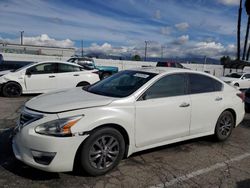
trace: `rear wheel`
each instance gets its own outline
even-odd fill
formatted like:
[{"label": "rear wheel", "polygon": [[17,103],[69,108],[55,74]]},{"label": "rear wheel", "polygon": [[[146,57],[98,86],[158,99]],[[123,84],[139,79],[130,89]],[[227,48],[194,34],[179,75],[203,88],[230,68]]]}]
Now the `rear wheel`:
[{"label": "rear wheel", "polygon": [[19,97],[21,95],[22,91],[22,90],[21,86],[17,83],[13,82],[8,82],[10,83],[7,83],[3,86],[2,91],[3,96],[8,97]]},{"label": "rear wheel", "polygon": [[90,85],[91,84],[85,81],[78,83],[76,87],[82,87]]},{"label": "rear wheel", "polygon": [[246,113],[250,113],[250,104],[245,103],[245,111]]},{"label": "rear wheel", "polygon": [[123,137],[120,132],[115,129],[111,128],[104,128],[97,130],[87,138],[82,147],[81,154],[81,164],[84,171],[91,175],[95,176],[102,175],[113,169],[114,167],[118,165],[119,162],[122,158],[124,154],[125,148],[125,143]]},{"label": "rear wheel", "polygon": [[102,72],[101,79],[104,79],[110,76],[111,76],[111,74],[107,72],[104,72],[103,74]]},{"label": "rear wheel", "polygon": [[218,141],[223,141],[229,138],[231,134],[235,124],[235,121],[233,116],[231,112],[227,111],[226,111],[222,113],[218,119],[215,129],[215,136]]}]

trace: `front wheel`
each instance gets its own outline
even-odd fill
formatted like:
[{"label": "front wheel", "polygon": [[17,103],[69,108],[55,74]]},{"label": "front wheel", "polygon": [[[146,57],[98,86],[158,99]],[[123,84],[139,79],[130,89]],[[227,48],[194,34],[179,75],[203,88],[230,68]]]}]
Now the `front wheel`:
[{"label": "front wheel", "polygon": [[229,138],[232,132],[233,128],[235,124],[235,121],[233,116],[231,112],[227,111],[224,111],[220,116],[218,119],[215,129],[215,136],[218,141],[223,141]]},{"label": "front wheel", "polygon": [[103,128],[98,130],[97,130],[87,138],[82,147],[81,154],[81,164],[84,171],[93,176],[103,175],[104,174],[111,170],[116,166],[118,165],[119,161],[123,158],[125,150],[125,143],[123,137],[120,132],[115,129],[111,128]]},{"label": "front wheel", "polygon": [[19,97],[21,95],[22,91],[22,90],[21,86],[17,83],[13,82],[8,82],[10,83],[7,83],[3,86],[2,91],[3,96],[8,97]]}]

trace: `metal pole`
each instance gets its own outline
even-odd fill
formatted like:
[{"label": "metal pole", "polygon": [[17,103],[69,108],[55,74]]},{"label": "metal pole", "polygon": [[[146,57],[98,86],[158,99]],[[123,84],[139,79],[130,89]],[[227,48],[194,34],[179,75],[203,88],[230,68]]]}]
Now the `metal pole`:
[{"label": "metal pole", "polygon": [[161,46],[161,58],[163,58],[164,51],[163,53],[163,51],[165,47],[163,46]]},{"label": "metal pole", "polygon": [[83,39],[81,42],[81,55],[83,58]]},{"label": "metal pole", "polygon": [[21,35],[21,45],[23,45],[23,35],[24,31],[20,31]]},{"label": "metal pole", "polygon": [[145,52],[144,61],[146,61],[147,55],[147,49],[148,41],[145,41]]}]

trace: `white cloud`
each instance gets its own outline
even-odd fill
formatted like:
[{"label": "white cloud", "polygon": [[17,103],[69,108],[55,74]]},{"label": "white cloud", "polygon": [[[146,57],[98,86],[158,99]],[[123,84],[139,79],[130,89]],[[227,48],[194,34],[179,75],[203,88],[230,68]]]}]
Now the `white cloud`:
[{"label": "white cloud", "polygon": [[171,33],[171,29],[172,31],[171,27],[167,26],[168,27],[163,27],[160,29],[160,33],[164,35],[170,35]]},{"label": "white cloud", "polygon": [[156,10],[155,13],[154,18],[159,19],[161,19],[161,11],[160,10]]},{"label": "white cloud", "polygon": [[[51,38],[46,34],[41,34],[43,35],[32,37],[24,37],[23,40],[24,44],[29,45],[47,46],[58,47],[63,47],[65,48],[74,47],[74,42],[69,39],[61,40],[57,40],[53,38]],[[1,40],[1,41],[9,43],[20,43],[20,39],[4,39],[0,38]]]},{"label": "white cloud", "polygon": [[182,45],[188,42],[189,38],[189,35],[183,35],[179,37],[172,43],[179,45]]},{"label": "white cloud", "polygon": [[180,31],[184,31],[188,29],[189,28],[189,24],[186,22],[181,22],[183,23],[175,24],[175,27]]},{"label": "white cloud", "polygon": [[231,5],[229,6],[238,5],[240,4],[240,0],[218,0],[219,3],[226,5]]},{"label": "white cloud", "polygon": [[84,52],[87,54],[97,54],[114,55],[114,56],[121,55],[125,55],[131,52],[131,46],[130,48],[128,47],[115,47],[110,44],[106,42],[101,45],[95,44],[97,43],[92,43],[90,47],[84,48]]}]

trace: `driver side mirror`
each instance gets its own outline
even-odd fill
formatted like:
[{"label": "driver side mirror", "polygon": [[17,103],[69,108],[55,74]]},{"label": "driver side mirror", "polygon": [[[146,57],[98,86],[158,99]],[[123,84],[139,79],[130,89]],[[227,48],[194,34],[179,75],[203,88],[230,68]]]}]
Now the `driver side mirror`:
[{"label": "driver side mirror", "polygon": [[31,76],[32,74],[32,72],[28,69],[27,71],[26,69],[26,74],[27,76]]},{"label": "driver side mirror", "polygon": [[247,77],[242,77],[242,80],[245,80],[246,78]]}]

